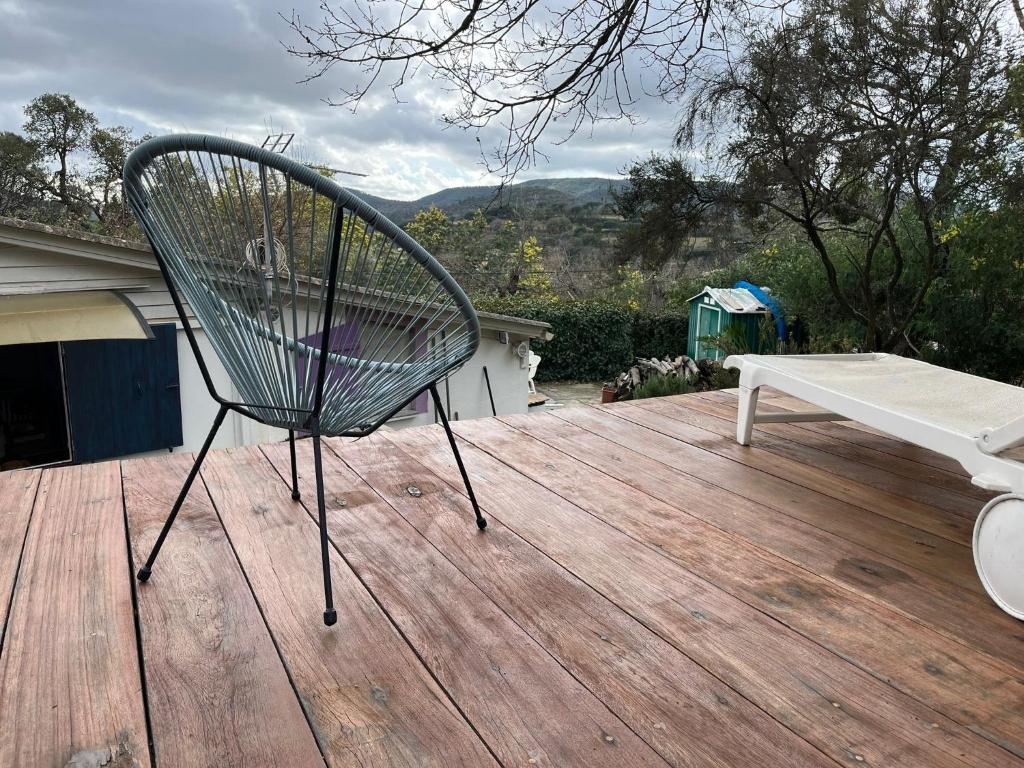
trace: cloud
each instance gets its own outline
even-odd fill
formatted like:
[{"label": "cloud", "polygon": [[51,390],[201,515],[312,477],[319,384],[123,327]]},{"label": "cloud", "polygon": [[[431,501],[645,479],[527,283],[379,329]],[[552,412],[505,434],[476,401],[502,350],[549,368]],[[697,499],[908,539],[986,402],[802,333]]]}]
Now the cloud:
[{"label": "cloud", "polygon": [[[47,91],[69,92],[106,124],[126,124],[138,134],[183,131],[208,132],[260,143],[270,129],[296,133],[296,147],[310,159],[370,175],[353,183],[369,192],[408,200],[450,186],[494,183],[482,168],[480,150],[490,148],[501,136],[496,125],[476,134],[444,126],[438,116],[448,97],[440,83],[421,76],[403,91],[398,104],[383,90],[354,112],[324,103],[357,74],[339,65],[322,78],[303,85],[305,63],[286,54],[283,43],[293,36],[279,12],[289,16],[294,8],[309,21],[320,17],[315,0],[183,0],[139,3],[126,0],[0,0],[0,130],[20,130],[23,107],[33,97]],[[521,177],[594,175],[614,176],[634,158],[670,148],[675,115],[671,107],[653,99],[642,108],[649,122],[636,128],[625,121],[606,122],[564,144],[542,146],[549,159]]]}]

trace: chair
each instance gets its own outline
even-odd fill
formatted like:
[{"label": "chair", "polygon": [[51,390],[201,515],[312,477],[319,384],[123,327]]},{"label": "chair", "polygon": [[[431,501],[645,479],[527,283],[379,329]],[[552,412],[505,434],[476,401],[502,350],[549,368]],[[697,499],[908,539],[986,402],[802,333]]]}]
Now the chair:
[{"label": "chair", "polygon": [[[325,599],[324,624],[337,622],[332,596],[321,455],[323,436],[367,436],[416,399],[430,395],[455,456],[481,531],[486,527],[435,385],[470,358],[479,345],[479,322],[468,296],[437,261],[399,227],[318,171],[269,151],[228,139],[201,135],[171,135],[144,141],[126,160],[123,177],[126,199],[148,238],[207,387],[221,408],[138,579],[147,582],[161,547],[228,410],[289,431],[292,497],[299,501],[294,433],[305,432],[312,437]],[[230,399],[217,391],[193,331],[193,315],[226,370],[234,389]]]},{"label": "chair", "polygon": [[528,359],[528,390],[530,394],[536,394],[535,377],[538,367],[542,360],[541,356],[531,351],[530,351]]}]

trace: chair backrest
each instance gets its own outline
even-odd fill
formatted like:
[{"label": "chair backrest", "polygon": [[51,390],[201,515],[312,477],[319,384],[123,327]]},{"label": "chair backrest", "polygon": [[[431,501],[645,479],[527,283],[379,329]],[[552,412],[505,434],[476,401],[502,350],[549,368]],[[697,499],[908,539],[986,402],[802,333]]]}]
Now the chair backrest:
[{"label": "chair backrest", "polygon": [[529,367],[528,372],[528,378],[531,382],[535,377],[538,367],[542,360],[541,356],[531,351],[530,352],[528,358],[528,363]]},{"label": "chair backrest", "polygon": [[[229,139],[190,134],[161,137],[144,142],[127,159],[124,170],[125,196],[152,245],[172,295],[184,300],[204,331],[241,398],[244,411],[271,425],[302,429],[315,413],[325,434],[369,432],[425,388],[470,358],[479,344],[479,323],[468,297],[441,265],[401,229],[320,172],[275,153]],[[188,311],[179,305],[182,322],[189,326]],[[212,395],[222,398],[208,377]],[[192,345],[203,366],[200,347]]]}]

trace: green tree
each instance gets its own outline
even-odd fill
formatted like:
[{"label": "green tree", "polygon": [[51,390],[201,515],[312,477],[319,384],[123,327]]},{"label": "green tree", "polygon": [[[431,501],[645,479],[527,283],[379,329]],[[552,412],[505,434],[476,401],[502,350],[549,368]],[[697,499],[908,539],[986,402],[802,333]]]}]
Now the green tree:
[{"label": "green tree", "polygon": [[1024,255],[1020,247],[1020,222],[1023,211],[1021,205],[1005,205],[998,209],[969,212],[958,218],[949,228],[957,234],[950,241],[949,267],[929,294],[925,307],[917,324],[917,335],[925,341],[921,346],[921,354],[932,361],[980,375],[1020,384],[1024,383],[1024,325],[1019,321],[1024,312]]},{"label": "green tree", "polygon": [[41,178],[39,182],[41,189],[56,198],[67,211],[80,213],[87,200],[87,194],[82,177],[71,165],[72,156],[77,152],[88,148],[90,136],[97,125],[95,115],[80,106],[69,94],[47,93],[33,99],[24,109],[26,120],[23,127],[26,137],[38,148],[42,162],[56,164],[51,176]]},{"label": "green tree", "polygon": [[514,286],[511,292],[525,292],[532,296],[543,297],[554,297],[552,282],[544,264],[542,247],[535,236],[530,236],[519,242],[517,256],[512,266],[510,284]]},{"label": "green tree", "polygon": [[681,157],[653,155],[647,159],[633,164],[628,170],[630,185],[622,190],[613,193],[617,213],[625,219],[626,227],[618,236],[620,262],[631,261],[644,270],[656,271],[672,260],[685,259],[692,246],[695,234],[703,227],[716,199],[713,181],[699,182]]},{"label": "green tree", "polygon": [[428,209],[418,211],[411,221],[405,225],[404,230],[430,253],[434,255],[439,255],[451,250],[452,244],[453,226],[447,215],[437,206],[432,205]]},{"label": "green tree", "polygon": [[38,181],[44,174],[38,149],[33,143],[13,132],[0,132],[0,216],[6,216],[22,218],[38,218],[43,201],[43,197],[38,188]]},{"label": "green tree", "polygon": [[90,166],[86,181],[89,192],[89,205],[98,220],[105,223],[108,229],[124,230],[132,224],[131,212],[123,204],[121,196],[121,180],[123,167],[128,155],[141,141],[134,138],[130,129],[121,125],[108,128],[95,127],[89,137],[88,146]]},{"label": "green tree", "polygon": [[1020,149],[1021,140],[1008,96],[1008,75],[1017,50],[1000,39],[998,0],[811,0],[792,18],[753,30],[746,53],[705,74],[702,86],[692,99],[679,142],[693,147],[703,130],[724,143],[724,156],[735,183],[726,187],[732,201],[800,231],[815,252],[839,310],[861,326],[864,349],[900,349],[934,282],[946,271],[950,253],[945,225],[968,202],[988,196],[991,160]]}]

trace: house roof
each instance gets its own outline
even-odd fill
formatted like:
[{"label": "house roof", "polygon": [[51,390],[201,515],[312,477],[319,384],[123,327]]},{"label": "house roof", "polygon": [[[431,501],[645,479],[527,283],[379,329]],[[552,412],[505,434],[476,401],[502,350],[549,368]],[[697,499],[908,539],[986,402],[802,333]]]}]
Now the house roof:
[{"label": "house roof", "polygon": [[26,220],[0,216],[0,226],[57,236],[69,239],[112,246],[135,251],[150,251],[150,247],[145,242],[123,239]]},{"label": "house roof", "polygon": [[[156,271],[158,267],[150,247],[147,243],[116,238],[34,222],[6,217],[0,217],[0,246],[7,244],[71,254],[80,257],[133,267],[140,267]],[[477,312],[482,328],[536,338],[552,338],[550,324],[530,319],[485,312]]]},{"label": "house roof", "polygon": [[748,290],[744,288],[713,288],[709,286],[705,286],[704,290],[689,299],[690,302],[707,294],[724,309],[731,314],[763,314],[770,313],[769,309],[763,304]]}]

